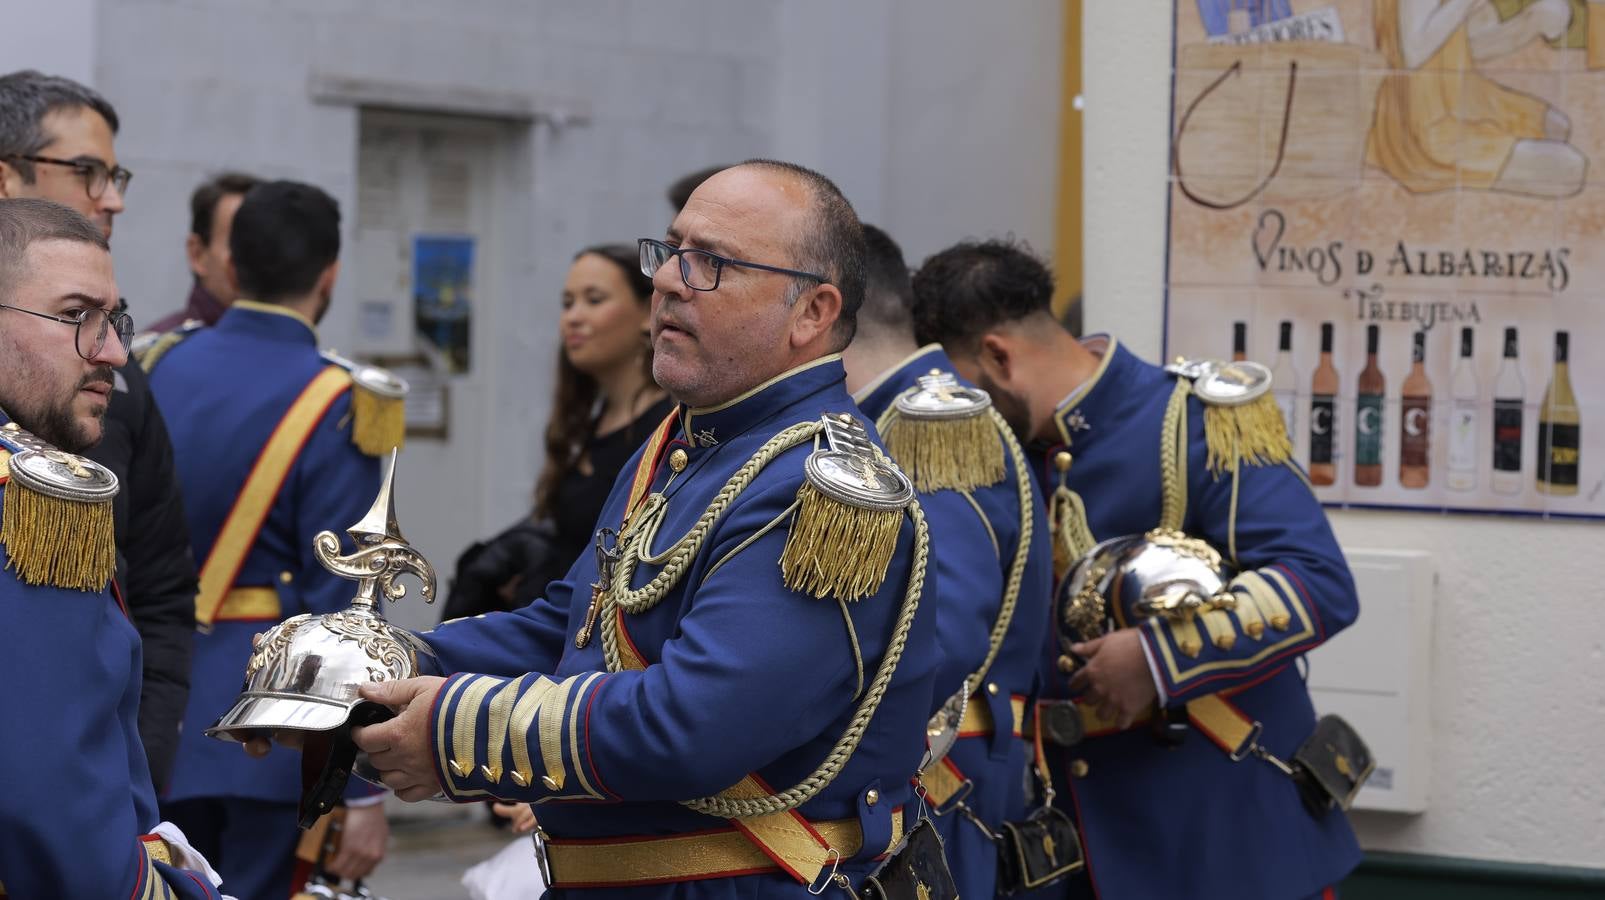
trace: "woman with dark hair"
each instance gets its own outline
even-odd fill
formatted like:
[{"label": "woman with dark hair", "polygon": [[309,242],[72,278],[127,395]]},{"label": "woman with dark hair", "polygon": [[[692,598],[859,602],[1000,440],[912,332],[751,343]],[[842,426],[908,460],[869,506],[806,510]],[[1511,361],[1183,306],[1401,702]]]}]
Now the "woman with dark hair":
[{"label": "woman with dark hair", "polygon": [[612,244],[585,248],[574,257],[562,290],[561,337],[553,408],[545,432],[546,461],[537,482],[532,514],[491,540],[474,544],[459,559],[443,619],[521,607],[543,593],[548,582],[563,575],[579,554],[590,549],[597,517],[620,470],[672,405],[653,380],[649,329],[651,282],[640,270],[638,252],[634,247]]}]

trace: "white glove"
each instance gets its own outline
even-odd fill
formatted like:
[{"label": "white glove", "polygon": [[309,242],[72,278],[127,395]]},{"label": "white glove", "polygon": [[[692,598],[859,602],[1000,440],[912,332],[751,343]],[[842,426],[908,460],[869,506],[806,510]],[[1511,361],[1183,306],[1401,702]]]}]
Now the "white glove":
[{"label": "white glove", "polygon": [[168,845],[173,855],[173,864],[179,868],[191,870],[205,875],[214,888],[220,886],[223,880],[201,853],[193,848],[180,828],[171,822],[163,821],[154,828],[151,833],[162,838]]}]

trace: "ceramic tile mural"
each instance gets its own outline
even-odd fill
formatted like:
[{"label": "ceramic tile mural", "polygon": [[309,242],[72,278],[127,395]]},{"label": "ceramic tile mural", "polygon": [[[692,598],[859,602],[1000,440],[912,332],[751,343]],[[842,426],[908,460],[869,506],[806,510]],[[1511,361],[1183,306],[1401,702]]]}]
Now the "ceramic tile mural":
[{"label": "ceramic tile mural", "polygon": [[1605,0],[1176,0],[1166,343],[1168,356],[1224,358],[1237,354],[1269,365],[1299,460],[1326,504],[1605,518],[1605,172]]}]

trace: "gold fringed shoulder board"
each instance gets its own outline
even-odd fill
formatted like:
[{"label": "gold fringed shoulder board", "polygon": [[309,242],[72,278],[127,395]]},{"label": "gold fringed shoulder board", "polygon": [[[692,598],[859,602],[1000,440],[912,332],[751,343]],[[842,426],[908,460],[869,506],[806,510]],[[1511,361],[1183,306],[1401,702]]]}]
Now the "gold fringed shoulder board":
[{"label": "gold fringed shoulder board", "polygon": [[1217,476],[1243,463],[1258,466],[1284,463],[1293,457],[1293,449],[1281,412],[1271,395],[1272,377],[1270,370],[1261,364],[1247,361],[1220,362],[1179,360],[1166,369],[1191,380],[1193,393],[1203,402],[1209,471]]},{"label": "gold fringed shoulder board", "polygon": [[353,385],[352,401],[353,441],[363,453],[373,456],[383,456],[402,446],[405,434],[405,399],[409,389],[407,382],[388,370],[380,367],[356,362],[326,350],[322,355],[328,361],[344,368],[351,374]]},{"label": "gold fringed shoulder board", "polygon": [[896,465],[878,452],[862,423],[846,413],[823,417],[827,448],[813,451],[805,462],[805,481],[798,494],[798,505],[780,562],[786,586],[819,598],[834,597],[850,601],[873,595],[884,581],[895,549],[905,510],[915,497],[912,483]]},{"label": "gold fringed shoulder board", "polygon": [[879,424],[889,454],[908,474],[916,490],[924,494],[943,489],[970,490],[997,484],[1006,477],[1003,443],[992,416],[987,414],[993,403],[987,392],[960,384],[954,374],[935,369],[918,379],[918,385],[899,395]]},{"label": "gold fringed shoulder board", "polygon": [[144,372],[151,373],[160,361],[171,349],[196,332],[206,327],[204,321],[197,319],[187,319],[177,328],[167,333],[149,332],[137,334],[130,345],[130,354],[137,361]]},{"label": "gold fringed shoulder board", "polygon": [[102,591],[115,574],[116,556],[112,501],[118,490],[118,480],[110,470],[86,458],[61,451],[11,422],[0,427],[0,449],[10,456],[4,461],[5,479],[0,509],[0,543],[5,547],[10,566],[25,583],[88,591]]}]

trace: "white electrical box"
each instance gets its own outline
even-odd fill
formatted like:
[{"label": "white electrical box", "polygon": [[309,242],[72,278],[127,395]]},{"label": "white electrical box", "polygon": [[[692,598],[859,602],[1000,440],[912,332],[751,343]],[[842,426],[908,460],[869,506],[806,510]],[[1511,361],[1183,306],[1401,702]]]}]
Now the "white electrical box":
[{"label": "white electrical box", "polygon": [[1338,713],[1364,737],[1377,766],[1356,800],[1355,809],[1421,814],[1427,809],[1430,774],[1432,635],[1436,574],[1431,555],[1426,552],[1344,549],[1356,582],[1360,604],[1359,620],[1308,655],[1310,668],[1308,684],[1318,714]]}]

